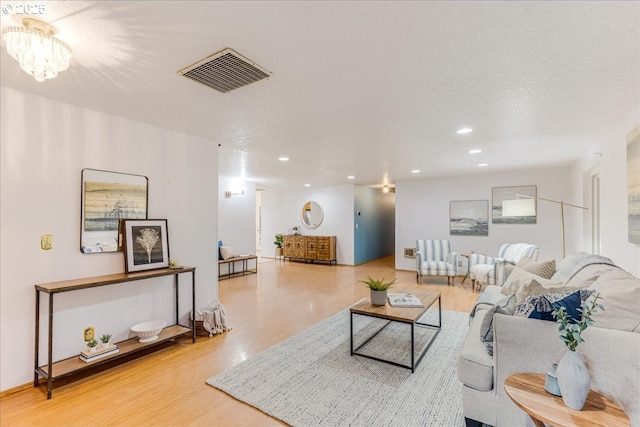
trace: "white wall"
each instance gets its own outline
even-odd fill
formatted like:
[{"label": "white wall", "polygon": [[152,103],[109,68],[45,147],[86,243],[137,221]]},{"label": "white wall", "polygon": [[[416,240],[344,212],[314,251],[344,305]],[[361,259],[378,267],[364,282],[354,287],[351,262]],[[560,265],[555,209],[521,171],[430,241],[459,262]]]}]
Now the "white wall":
[{"label": "white wall", "polygon": [[[508,242],[524,242],[536,244],[540,248],[539,260],[561,259],[561,229],[559,204],[537,201],[537,224],[516,225],[491,223],[491,215],[489,211],[489,236],[450,236],[449,231],[449,202],[463,200],[488,200],[490,210],[493,187],[529,185],[536,185],[538,196],[576,204],[580,204],[579,196],[572,196],[571,167],[561,167],[500,173],[484,173],[471,176],[450,177],[439,179],[396,181],[396,257],[395,264],[397,269],[415,270],[415,259],[404,258],[403,247],[415,247],[415,239],[449,239],[455,252],[474,252],[496,255],[501,244]],[[579,232],[572,226],[567,228],[567,244],[566,253],[582,249],[582,239],[573,236]],[[567,224],[582,224],[582,212],[574,208],[565,208],[565,220]]]},{"label": "white wall", "polygon": [[[627,175],[626,134],[640,123],[640,104],[638,104],[622,118],[612,126],[610,130],[601,140],[601,157],[595,157],[589,154],[581,163],[581,168],[574,172],[575,177],[583,183],[583,194],[585,198],[585,203],[590,203],[590,176],[592,170],[599,169],[601,178],[601,251],[602,255],[609,257],[618,265],[636,276],[640,278],[640,246],[630,243],[628,239],[627,204]],[[587,240],[585,246],[590,243],[590,229],[586,228]]]},{"label": "white wall", "polygon": [[[256,188],[255,183],[249,182],[241,182],[236,179],[228,177],[220,176],[218,187],[218,204],[219,208],[218,223],[218,232],[219,240],[223,241],[224,245],[232,247],[235,254],[256,254]],[[233,196],[230,198],[225,198],[225,191],[240,192],[243,188],[245,194]]]},{"label": "white wall", "polygon": [[[0,389],[4,390],[31,382],[33,377],[34,284],[91,276],[124,272],[123,253],[99,254],[81,254],[79,249],[80,229],[80,178],[83,167],[145,175],[149,180],[149,218],[167,218],[171,256],[185,265],[196,266],[197,305],[206,305],[217,296],[217,275],[215,259],[217,212],[217,149],[215,143],[2,87],[1,91],[0,272]],[[112,333],[116,341],[127,338],[129,327],[138,322],[158,318],[173,323],[173,287],[171,278],[162,278],[60,294],[55,297],[55,359],[74,356],[84,349],[82,330],[88,326],[95,326],[97,334]],[[47,233],[53,234],[54,249],[47,251],[40,250],[40,236]],[[46,295],[41,313],[42,347],[46,342]],[[181,318],[185,322],[189,307],[189,297],[181,299]],[[180,284],[186,297],[189,288],[186,274]]]},{"label": "white wall", "polygon": [[[348,265],[354,265],[354,233],[353,229],[354,201],[354,185],[343,185],[330,187],[302,189],[298,191],[281,192],[273,190],[262,190],[262,226],[263,256],[273,256],[275,246],[269,244],[277,233],[287,234],[296,225],[301,227],[301,234],[308,235],[336,236],[337,263]],[[308,229],[302,225],[301,216],[301,211],[306,201],[317,201],[324,210],[324,219],[321,225],[315,229]]]}]

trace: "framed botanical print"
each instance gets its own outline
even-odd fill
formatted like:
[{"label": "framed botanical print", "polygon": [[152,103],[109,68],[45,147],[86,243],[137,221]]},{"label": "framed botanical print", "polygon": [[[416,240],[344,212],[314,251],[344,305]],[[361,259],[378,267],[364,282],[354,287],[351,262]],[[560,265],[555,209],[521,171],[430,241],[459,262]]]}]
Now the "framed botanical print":
[{"label": "framed botanical print", "polygon": [[136,219],[138,220],[125,219],[123,222],[124,238],[125,268],[126,273],[169,267],[169,253],[167,219]]},{"label": "framed botanical print", "polygon": [[81,253],[92,253],[115,252],[122,249],[121,244],[122,240],[119,231],[119,221],[124,218],[135,219],[147,219],[148,190],[148,180],[145,176],[91,169],[83,169],[81,180],[81,218],[80,247]]}]

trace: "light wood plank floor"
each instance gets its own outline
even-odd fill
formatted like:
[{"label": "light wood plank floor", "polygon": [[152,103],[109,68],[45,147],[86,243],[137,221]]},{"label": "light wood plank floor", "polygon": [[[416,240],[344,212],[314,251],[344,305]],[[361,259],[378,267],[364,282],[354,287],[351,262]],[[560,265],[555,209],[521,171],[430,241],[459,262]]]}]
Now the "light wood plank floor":
[{"label": "light wood plank floor", "polygon": [[[53,399],[47,400],[44,385],[38,388],[28,387],[14,393],[4,393],[0,401],[0,425],[4,427],[15,426],[102,426],[106,425],[129,426],[278,426],[280,422],[252,408],[205,384],[205,380],[278,343],[336,313],[368,295],[368,288],[356,282],[369,276],[397,277],[399,282],[393,289],[410,291],[416,287],[415,272],[394,271],[393,256],[358,266],[330,266],[274,261],[259,263],[259,273],[221,281],[219,285],[220,300],[225,305],[233,331],[212,337],[199,337],[194,345],[187,339],[180,339],[178,344],[78,381],[54,388]],[[469,280],[462,286],[458,277],[454,286],[447,286],[445,278],[427,278],[421,287],[441,291],[443,310],[469,311],[479,294],[472,292]]]}]

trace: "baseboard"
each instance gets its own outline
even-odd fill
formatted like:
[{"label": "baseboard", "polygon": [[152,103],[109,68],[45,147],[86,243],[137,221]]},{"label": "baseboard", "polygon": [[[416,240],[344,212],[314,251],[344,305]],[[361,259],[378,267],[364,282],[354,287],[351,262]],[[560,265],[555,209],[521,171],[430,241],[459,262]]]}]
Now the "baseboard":
[{"label": "baseboard", "polygon": [[[10,395],[33,387],[33,383],[29,382],[0,392],[0,398],[3,398]],[[46,383],[46,380],[42,378],[39,378],[38,383],[40,385]]]}]

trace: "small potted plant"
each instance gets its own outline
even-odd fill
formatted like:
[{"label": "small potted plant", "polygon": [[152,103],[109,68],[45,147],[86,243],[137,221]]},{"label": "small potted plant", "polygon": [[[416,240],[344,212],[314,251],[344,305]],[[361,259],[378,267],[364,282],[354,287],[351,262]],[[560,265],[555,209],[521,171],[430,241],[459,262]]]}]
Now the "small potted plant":
[{"label": "small potted plant", "polygon": [[299,232],[300,228],[299,226],[295,226],[291,229],[293,230],[293,234],[295,235],[299,235],[300,234]]},{"label": "small potted plant", "polygon": [[87,347],[89,348],[89,352],[95,352],[98,344],[98,342],[96,339],[92,339],[86,343]]},{"label": "small potted plant", "polygon": [[100,340],[102,344],[101,344],[103,348],[108,348],[110,344],[111,334],[103,334]]},{"label": "small potted plant", "polygon": [[576,350],[579,344],[585,341],[581,337],[582,332],[594,323],[591,316],[599,309],[604,310],[603,306],[597,302],[602,298],[599,293],[595,293],[589,304],[586,300],[577,310],[582,316],[579,322],[568,314],[564,306],[553,310],[552,314],[557,320],[559,327],[560,337],[568,350],[557,365],[557,378],[564,403],[569,408],[579,410],[583,408],[589,391],[590,379],[588,371],[580,355]]},{"label": "small potted plant", "polygon": [[282,256],[283,254],[283,235],[281,234],[276,234],[275,237],[274,244],[276,247],[276,251],[275,249],[276,256]]},{"label": "small potted plant", "polygon": [[387,291],[392,285],[396,283],[397,279],[396,277],[391,281],[385,281],[385,278],[380,279],[369,277],[367,278],[369,279],[358,281],[365,284],[370,288],[371,300],[372,305],[380,306],[384,306],[386,304],[387,296]]}]

